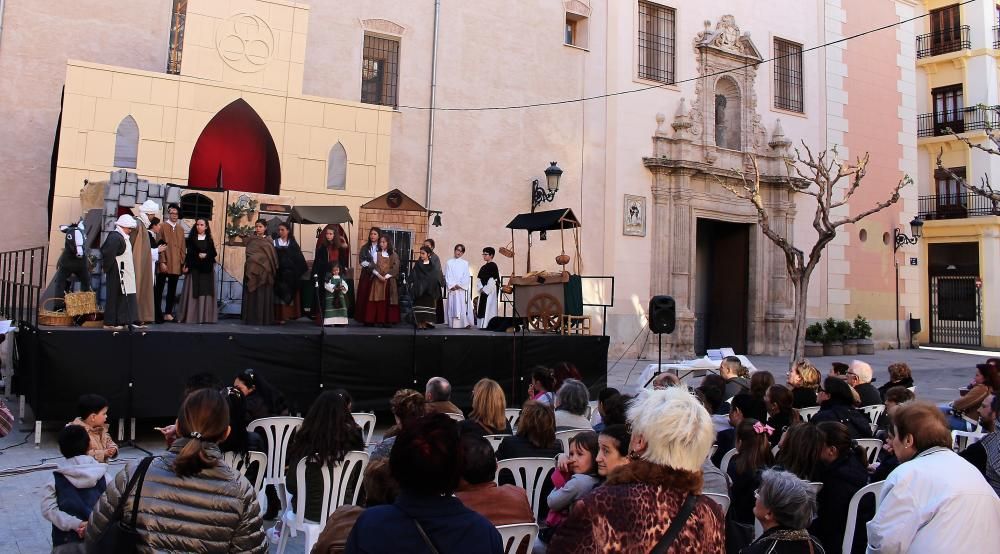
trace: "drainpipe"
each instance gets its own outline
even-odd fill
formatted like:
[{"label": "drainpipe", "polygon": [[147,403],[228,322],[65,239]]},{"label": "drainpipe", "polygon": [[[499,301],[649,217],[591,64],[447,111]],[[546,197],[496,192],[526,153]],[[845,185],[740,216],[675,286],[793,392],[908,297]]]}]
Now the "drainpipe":
[{"label": "drainpipe", "polygon": [[431,206],[433,156],[435,121],[437,74],[437,67],[436,67],[439,38],[440,10],[440,0],[435,0],[434,11],[431,80],[427,156],[426,183],[426,190],[425,207],[430,210]]},{"label": "drainpipe", "polygon": [[0,0],[0,38],[2,38],[3,30],[3,22],[4,10],[5,0]]}]

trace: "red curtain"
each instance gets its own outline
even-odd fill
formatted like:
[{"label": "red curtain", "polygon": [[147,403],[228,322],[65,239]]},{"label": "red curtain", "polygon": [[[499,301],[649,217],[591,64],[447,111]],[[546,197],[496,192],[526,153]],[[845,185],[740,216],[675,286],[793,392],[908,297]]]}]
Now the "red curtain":
[{"label": "red curtain", "polygon": [[243,99],[238,99],[224,108],[215,115],[202,132],[194,148],[189,168],[189,186],[210,189],[217,188],[221,171],[222,189],[278,195],[280,191],[280,163],[273,140],[265,124],[254,110]]}]

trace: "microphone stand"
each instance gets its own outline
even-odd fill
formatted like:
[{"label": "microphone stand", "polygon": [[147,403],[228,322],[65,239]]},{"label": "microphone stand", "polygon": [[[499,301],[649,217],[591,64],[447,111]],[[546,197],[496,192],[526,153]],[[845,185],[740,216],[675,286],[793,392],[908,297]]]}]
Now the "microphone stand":
[{"label": "microphone stand", "polygon": [[315,294],[315,308],[319,323],[321,328],[319,344],[319,389],[322,394],[324,387],[324,373],[325,351],[325,338],[326,334],[324,320],[324,312],[325,308],[320,290],[320,279],[319,275],[314,273],[313,278]]}]

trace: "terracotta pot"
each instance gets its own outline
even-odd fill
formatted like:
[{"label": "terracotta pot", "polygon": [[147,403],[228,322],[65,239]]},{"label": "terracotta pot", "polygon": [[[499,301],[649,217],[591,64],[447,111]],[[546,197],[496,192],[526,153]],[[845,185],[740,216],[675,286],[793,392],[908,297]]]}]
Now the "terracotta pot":
[{"label": "terracotta pot", "polygon": [[556,262],[559,266],[560,265],[564,266],[569,263],[570,259],[570,255],[562,254],[556,257]]}]

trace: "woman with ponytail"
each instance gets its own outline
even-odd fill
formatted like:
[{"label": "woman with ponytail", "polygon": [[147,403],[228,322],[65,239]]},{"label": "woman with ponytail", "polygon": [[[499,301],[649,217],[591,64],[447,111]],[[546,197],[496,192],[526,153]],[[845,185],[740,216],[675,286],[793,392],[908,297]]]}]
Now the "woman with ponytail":
[{"label": "woman with ponytail", "polygon": [[[847,426],[843,423],[827,421],[815,425],[823,435],[823,445],[820,451],[819,459],[818,478],[824,484],[817,496],[818,509],[816,518],[810,526],[809,531],[820,541],[827,553],[840,554],[846,525],[846,516],[851,499],[857,491],[868,483],[867,462],[864,450],[853,441]],[[874,503],[862,502],[859,508],[859,522],[868,522],[874,515]],[[866,542],[863,524],[856,527],[854,551],[864,551]]]},{"label": "woman with ponytail", "polygon": [[[135,525],[143,547],[156,551],[243,552],[266,553],[267,547],[255,491],[247,480],[223,462],[218,443],[224,441],[230,433],[228,402],[218,390],[202,389],[192,393],[184,400],[176,421],[177,437],[165,455],[154,458],[146,471],[139,499],[139,514]],[[109,485],[91,515],[86,533],[88,552],[95,547],[103,532],[113,525],[112,518],[130,479],[140,465],[138,460],[123,468]],[[124,521],[131,523],[131,512],[136,495],[134,490],[124,501]]]}]

